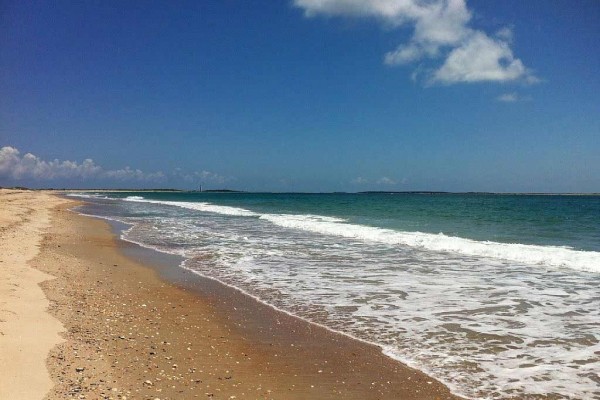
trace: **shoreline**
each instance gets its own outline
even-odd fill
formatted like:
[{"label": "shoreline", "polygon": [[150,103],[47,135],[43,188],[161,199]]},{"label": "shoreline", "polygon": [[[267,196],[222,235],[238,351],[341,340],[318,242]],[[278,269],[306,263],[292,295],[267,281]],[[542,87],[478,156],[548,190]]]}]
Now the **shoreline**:
[{"label": "shoreline", "polygon": [[[337,345],[345,345],[352,349],[359,346],[361,351],[368,349],[369,354],[375,361],[363,360],[363,366],[377,365],[380,369],[384,364],[396,373],[399,367],[403,369],[402,373],[410,375],[403,378],[415,388],[399,393],[381,397],[381,392],[375,397],[371,394],[345,393],[344,398],[406,398],[460,398],[451,394],[444,385],[417,369],[409,367],[401,362],[386,355],[380,346],[337,332],[318,324],[307,321],[265,303],[239,289],[212,278],[202,276],[178,266],[184,258],[166,253],[120,238],[120,232],[130,225],[109,219],[82,214],[85,218],[92,218],[111,226],[116,242],[122,245],[119,250],[125,255],[157,273],[162,280],[194,293],[210,303],[225,320],[229,324],[234,323],[229,328],[255,344],[269,342],[270,347],[276,341],[281,349],[289,346],[298,348],[302,346],[302,341],[308,342],[315,337],[322,341],[328,340]],[[162,258],[166,258],[167,262],[157,263],[149,258],[158,254]],[[440,395],[439,390],[432,387],[434,383],[443,386],[446,393]],[[318,369],[312,379],[322,379]],[[297,398],[316,395],[313,393],[306,393]],[[326,393],[321,392],[316,396],[327,397]],[[380,376],[367,374],[376,380]],[[342,394],[337,394],[332,398],[338,398]],[[283,398],[296,398],[288,395]],[[304,342],[305,346],[314,346]],[[354,384],[361,385],[361,381]]]},{"label": "shoreline", "polygon": [[[97,218],[107,222],[110,226],[118,241],[125,242],[134,245],[124,247],[120,249],[126,256],[139,262],[152,269],[165,281],[188,290],[196,291],[200,296],[207,297],[207,287],[213,288],[208,292],[234,291],[241,299],[245,299],[252,303],[256,303],[261,307],[265,307],[275,313],[297,320],[302,324],[307,324],[326,331],[333,335],[338,335],[350,340],[358,342],[363,345],[375,348],[394,363],[399,363],[403,366],[423,373],[430,381],[435,380],[447,387],[456,398],[463,398],[451,391],[451,386],[444,382],[432,377],[428,372],[416,366],[412,366],[403,360],[390,355],[386,349],[380,345],[331,328],[323,324],[305,319],[268,303],[242,289],[212,277],[203,275],[182,265],[185,260],[185,257],[165,252],[128,239],[122,238],[122,233],[132,225],[105,217],[96,216],[71,210],[77,214],[93,218]],[[150,260],[151,254],[158,254],[160,258],[165,258],[166,262],[157,263],[156,260]],[[236,314],[244,315],[242,313],[236,312]],[[236,311],[239,307],[233,307]],[[213,292],[211,295],[217,296]]]},{"label": "shoreline", "polygon": [[[232,292],[234,297],[238,298],[237,305],[226,310],[227,314],[231,314],[232,308],[238,317],[228,315],[228,319],[244,318],[243,308],[248,306],[243,303],[249,302],[277,314],[296,321],[300,324],[307,324],[316,329],[323,330],[332,335],[340,336],[351,341],[358,342],[365,346],[375,348],[386,358],[407,368],[418,371],[426,376],[429,381],[435,380],[447,387],[456,398],[463,398],[453,393],[450,386],[444,382],[432,377],[429,373],[400,359],[388,354],[387,350],[379,344],[362,339],[343,332],[337,331],[325,325],[302,318],[268,303],[242,289],[215,278],[203,275],[182,265],[185,257],[161,251],[121,237],[123,231],[129,228],[129,224],[105,217],[100,217],[89,214],[79,213],[81,215],[106,221],[110,226],[118,241],[129,243],[134,246],[127,246],[120,249],[126,256],[137,261],[151,269],[167,282],[173,284],[186,290],[190,290],[197,293],[204,298],[211,296],[223,296],[223,292],[227,293]],[[150,258],[152,254],[157,254],[166,261],[158,263]],[[281,323],[277,318],[277,324]]]},{"label": "shoreline", "polygon": [[50,302],[50,313],[61,321],[65,328],[64,341],[50,352],[47,365],[55,384],[46,399],[83,398],[144,399],[217,398],[272,398],[291,399],[314,398],[383,399],[457,399],[447,387],[420,371],[411,368],[383,354],[380,348],[331,331],[277,310],[219,282],[173,266],[175,259],[156,255],[154,251],[120,239],[106,221],[69,211],[78,202],[70,200],[51,211],[51,223],[42,240],[39,253],[31,265],[57,278],[41,284]]}]

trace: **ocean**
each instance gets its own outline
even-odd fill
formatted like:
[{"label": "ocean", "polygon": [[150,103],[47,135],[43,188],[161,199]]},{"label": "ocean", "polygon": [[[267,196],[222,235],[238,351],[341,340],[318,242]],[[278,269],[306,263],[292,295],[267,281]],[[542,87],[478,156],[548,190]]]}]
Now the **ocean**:
[{"label": "ocean", "polygon": [[124,239],[152,249],[185,257],[181,267],[232,286],[278,309],[358,339],[379,345],[385,354],[424,371],[448,385],[454,393],[470,398],[485,399],[529,398],[600,399],[600,196],[459,194],[271,194],[249,193],[114,192],[77,194],[89,203],[78,212],[127,223],[130,227],[121,234]]}]

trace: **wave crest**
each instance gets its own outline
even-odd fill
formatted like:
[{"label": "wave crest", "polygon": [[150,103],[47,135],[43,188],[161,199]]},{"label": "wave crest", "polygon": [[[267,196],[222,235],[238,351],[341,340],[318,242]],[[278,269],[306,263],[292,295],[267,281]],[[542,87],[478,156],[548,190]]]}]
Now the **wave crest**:
[{"label": "wave crest", "polygon": [[241,208],[217,205],[204,202],[185,202],[150,200],[131,196],[123,200],[160,204],[231,216],[256,217],[282,227],[292,229],[297,229],[314,233],[388,244],[415,247],[438,252],[450,252],[469,256],[491,258],[513,262],[555,267],[564,267],[587,271],[600,272],[600,252],[575,250],[568,247],[533,245],[516,243],[503,243],[488,241],[482,241],[445,235],[441,233],[437,234],[418,232],[408,232],[349,223],[344,219],[319,215],[275,214],[262,214]]}]

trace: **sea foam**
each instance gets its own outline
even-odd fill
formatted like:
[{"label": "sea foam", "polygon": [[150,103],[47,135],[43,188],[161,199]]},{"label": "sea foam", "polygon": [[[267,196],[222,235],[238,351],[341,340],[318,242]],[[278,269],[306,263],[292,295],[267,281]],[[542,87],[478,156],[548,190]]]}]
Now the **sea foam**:
[{"label": "sea foam", "polygon": [[587,271],[600,272],[600,252],[576,250],[568,247],[554,246],[548,246],[514,243],[502,243],[490,241],[482,241],[446,235],[442,233],[437,234],[418,232],[407,232],[350,223],[343,219],[333,217],[314,215],[280,214],[257,213],[246,209],[236,207],[216,205],[205,202],[185,202],[152,200],[141,198],[137,196],[129,196],[123,200],[159,204],[180,207],[197,211],[214,213],[231,216],[254,217],[268,221],[278,226],[291,229],[297,229],[320,234],[337,236],[392,245],[408,246],[438,252],[450,252],[472,257],[482,257],[548,267],[563,267]]},{"label": "sea foam", "polygon": [[[119,202],[99,200],[108,207],[94,208],[133,225],[124,234],[126,239],[150,248],[186,257],[185,267],[239,289],[278,309],[365,341],[379,345],[386,354],[441,380],[456,394],[475,399],[535,398],[552,394],[565,399],[596,398],[598,393],[598,373],[600,361],[598,288],[600,273],[510,261],[503,257],[468,256],[464,251],[430,250],[431,243],[402,244],[406,238],[454,239],[469,244],[470,240],[433,234],[397,231],[359,224],[351,220],[321,215],[268,213],[202,202],[144,200],[136,196]],[[547,246],[534,246],[550,252],[557,248]]]}]

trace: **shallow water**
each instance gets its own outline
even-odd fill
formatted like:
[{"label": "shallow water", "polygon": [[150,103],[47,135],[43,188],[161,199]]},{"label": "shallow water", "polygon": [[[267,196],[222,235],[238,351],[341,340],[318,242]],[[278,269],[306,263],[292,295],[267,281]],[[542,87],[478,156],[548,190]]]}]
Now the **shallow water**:
[{"label": "shallow water", "polygon": [[475,398],[508,398],[514,396],[555,395],[559,398],[600,398],[600,226],[600,197],[440,195],[436,196],[400,195],[273,195],[132,194],[94,196],[84,212],[116,219],[133,225],[124,235],[127,240],[187,258],[184,267],[237,287],[278,308],[339,331],[382,346],[386,354],[421,369],[448,384],[456,393]]}]

